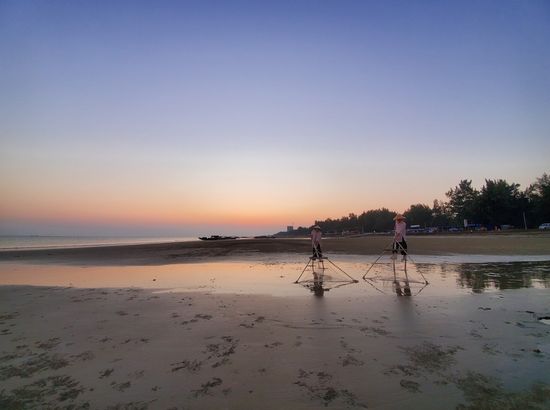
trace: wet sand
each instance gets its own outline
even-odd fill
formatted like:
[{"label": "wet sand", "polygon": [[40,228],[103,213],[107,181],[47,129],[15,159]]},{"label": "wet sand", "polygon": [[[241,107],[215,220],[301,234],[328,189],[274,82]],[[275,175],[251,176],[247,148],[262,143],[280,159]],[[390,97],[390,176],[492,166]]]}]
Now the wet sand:
[{"label": "wet sand", "polygon": [[187,409],[312,409],[325,408],[424,409],[485,408],[511,409],[517,403],[537,409],[550,407],[550,327],[536,319],[548,313],[548,292],[542,289],[526,289],[477,295],[398,297],[373,292],[367,297],[273,297],[269,296],[171,292],[159,293],[137,288],[80,289],[52,287],[4,286],[0,290],[0,334],[2,349],[0,360],[0,408]]},{"label": "wet sand", "polygon": [[[235,257],[280,253],[308,254],[312,249],[309,239],[238,239],[240,240],[202,241],[159,244],[133,245],[63,249],[31,250],[12,250],[0,252],[0,262],[13,262],[28,261],[40,263],[46,262],[79,264],[158,265]],[[550,233],[545,232],[511,233],[500,233],[409,236],[408,240],[410,252],[415,255],[442,255],[465,254],[496,255],[550,255]],[[324,251],[331,254],[372,255],[380,254],[391,242],[391,236],[383,235],[369,235],[369,236],[338,238],[324,238],[322,243]]]},{"label": "wet sand", "polygon": [[[2,252],[0,263],[0,409],[82,408],[101,409],[381,409],[486,409],[550,408],[550,307],[549,301],[550,271],[549,261],[490,263],[441,263],[439,257],[425,256],[429,263],[409,263],[412,296],[400,296],[392,282],[390,265],[385,262],[371,272],[383,278],[332,289],[320,298],[294,282],[310,253],[308,240],[239,240],[220,243],[205,242],[59,250]],[[548,255],[548,235],[482,235],[449,237],[410,237],[410,242],[421,259],[420,249],[437,256],[474,250],[475,255],[521,255]],[[333,260],[358,279],[389,237],[325,239]],[[422,271],[431,283],[426,287],[420,279]],[[343,254],[355,248],[355,257]],[[463,253],[462,260],[475,259]]]}]

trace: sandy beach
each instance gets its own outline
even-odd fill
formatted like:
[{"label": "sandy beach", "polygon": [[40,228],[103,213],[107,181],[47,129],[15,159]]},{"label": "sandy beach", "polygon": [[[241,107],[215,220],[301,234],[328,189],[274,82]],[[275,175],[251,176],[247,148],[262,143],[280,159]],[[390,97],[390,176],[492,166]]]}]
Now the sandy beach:
[{"label": "sandy beach", "polygon": [[[550,360],[550,327],[537,320],[537,315],[548,313],[548,293],[543,290],[454,298],[393,298],[373,294],[366,298],[280,298],[264,296],[187,293],[159,293],[133,288],[109,289],[77,289],[17,286],[0,288],[2,304],[2,353],[0,368],[2,408],[182,409],[274,409],[361,408],[396,409],[406,407],[414,409],[490,408],[547,408],[550,404],[550,377],[547,371]],[[532,407],[513,407],[518,403],[527,403]]]},{"label": "sandy beach", "polygon": [[[237,239],[239,240],[202,241],[155,244],[113,246],[69,249],[14,250],[0,251],[0,261],[21,261],[43,263],[73,263],[130,265],[182,263],[204,259],[235,257],[282,253],[307,254],[311,251],[311,242],[307,239]],[[530,232],[528,233],[500,233],[410,236],[408,240],[411,254],[420,255],[442,255],[465,254],[498,255],[550,255],[550,232]],[[326,253],[356,255],[377,255],[391,244],[391,235],[372,235],[360,237],[323,238],[323,248]]]},{"label": "sandy beach", "polygon": [[[409,263],[407,279],[411,282],[411,297],[395,291],[387,260],[376,269],[382,279],[366,283],[360,277],[388,237],[324,240],[332,260],[360,282],[327,291],[324,297],[315,297],[308,289],[293,283],[307,261],[308,242],[300,240],[242,240],[219,243],[188,243],[60,250],[2,252],[0,266],[0,409],[290,409],[457,409],[550,409],[550,303],[550,258],[546,258],[549,236],[478,236],[465,237],[412,237],[410,242],[427,254],[423,263]],[[463,252],[462,259],[469,260],[468,254],[502,255],[516,245],[518,258],[540,255],[541,261],[493,263],[440,263],[444,243],[452,244],[453,253]],[[398,261],[399,280],[403,279],[404,264]],[[349,248],[356,249],[356,255],[342,253]],[[425,275],[429,286],[420,280]]]}]

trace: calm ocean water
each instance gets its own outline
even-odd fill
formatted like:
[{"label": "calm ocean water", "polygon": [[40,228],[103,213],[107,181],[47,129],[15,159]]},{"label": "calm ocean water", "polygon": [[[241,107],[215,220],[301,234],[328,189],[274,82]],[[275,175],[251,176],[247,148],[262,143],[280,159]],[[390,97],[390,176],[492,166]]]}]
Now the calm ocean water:
[{"label": "calm ocean water", "polygon": [[61,248],[86,247],[95,246],[136,244],[193,241],[199,239],[196,237],[103,237],[91,236],[87,237],[65,236],[0,236],[0,250],[19,249],[38,249]]}]

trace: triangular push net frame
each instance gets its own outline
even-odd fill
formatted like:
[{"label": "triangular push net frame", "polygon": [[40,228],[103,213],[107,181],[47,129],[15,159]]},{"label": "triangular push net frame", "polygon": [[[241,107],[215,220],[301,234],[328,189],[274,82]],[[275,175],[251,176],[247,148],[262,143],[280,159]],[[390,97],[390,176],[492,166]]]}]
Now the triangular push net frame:
[{"label": "triangular push net frame", "polygon": [[310,256],[309,260],[300,275],[294,283],[305,287],[314,293],[318,296],[322,296],[325,291],[352,284],[359,282],[325,256]]},{"label": "triangular push net frame", "polygon": [[[363,276],[362,279],[382,293],[386,293],[378,285],[392,284],[393,291],[399,296],[410,296],[419,294],[429,283],[420,270],[416,269],[416,274],[409,274],[407,267],[409,261],[416,265],[413,259],[410,255],[407,250],[403,248],[399,242],[392,241],[382,252],[370,266]],[[396,250],[405,254],[400,262],[396,259],[403,257],[394,252],[394,245]],[[418,274],[422,279],[418,278]]]}]

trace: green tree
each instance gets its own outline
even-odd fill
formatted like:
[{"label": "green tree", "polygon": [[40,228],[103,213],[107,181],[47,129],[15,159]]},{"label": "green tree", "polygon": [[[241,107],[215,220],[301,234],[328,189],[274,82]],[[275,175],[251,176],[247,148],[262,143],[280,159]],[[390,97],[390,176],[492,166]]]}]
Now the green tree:
[{"label": "green tree", "polygon": [[393,218],[396,214],[395,212],[391,211],[386,208],[380,208],[382,209],[371,210],[362,213],[358,218],[358,222],[363,232],[372,232],[374,231],[379,232],[390,231],[393,226]]},{"label": "green tree", "polygon": [[342,220],[342,229],[345,231],[359,231],[360,229],[357,216],[353,213],[349,213],[348,217],[343,217]]},{"label": "green tree", "polygon": [[432,213],[432,225],[439,227],[445,227],[451,225],[453,221],[452,215],[450,211],[448,203],[435,199],[433,202]]},{"label": "green tree", "polygon": [[499,179],[497,180],[485,180],[485,184],[482,188],[479,197],[479,210],[480,222],[486,225],[493,226],[505,224],[511,224],[518,227],[523,226],[522,195],[519,190],[519,184],[511,183],[510,185],[506,180]]},{"label": "green tree", "polygon": [[329,218],[324,221],[315,221],[314,225],[319,225],[324,233],[336,233],[341,231],[340,226],[340,220],[334,220],[330,218]]},{"label": "green tree", "polygon": [[478,216],[479,202],[478,204],[479,192],[471,186],[471,180],[461,180],[458,186],[448,191],[446,195],[449,199],[448,206],[449,204],[449,209],[456,223],[461,224],[464,219],[472,222],[476,221],[476,217]]},{"label": "green tree", "polygon": [[537,181],[529,186],[525,193],[529,203],[530,212],[529,213],[530,217],[529,220],[532,221],[532,226],[537,226],[543,223],[550,222],[550,175],[544,173]]},{"label": "green tree", "polygon": [[[531,226],[550,221],[550,175],[545,173],[524,192],[519,192],[519,184],[510,184],[501,179],[495,180],[485,180],[485,184],[480,191],[472,187],[472,180],[461,180],[459,184],[447,192],[448,202],[434,200],[432,208],[424,204],[411,205],[405,213],[409,224],[425,226],[447,226],[455,224],[462,225],[464,218],[471,223],[482,223],[488,225],[496,225],[509,224],[519,227],[523,227],[523,217],[524,211]],[[352,213],[338,219],[329,218],[323,221],[315,221],[325,233],[339,233],[343,231],[378,232],[390,231],[393,227],[393,218],[396,213],[385,208],[366,211],[359,215]]]},{"label": "green tree", "polygon": [[422,204],[411,205],[408,210],[404,212],[404,215],[407,219],[408,225],[419,225],[423,227],[431,226],[433,217],[432,214],[432,209],[428,205]]}]

